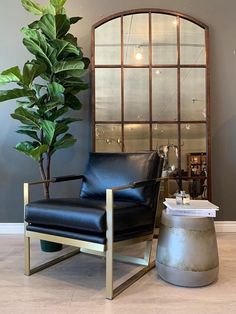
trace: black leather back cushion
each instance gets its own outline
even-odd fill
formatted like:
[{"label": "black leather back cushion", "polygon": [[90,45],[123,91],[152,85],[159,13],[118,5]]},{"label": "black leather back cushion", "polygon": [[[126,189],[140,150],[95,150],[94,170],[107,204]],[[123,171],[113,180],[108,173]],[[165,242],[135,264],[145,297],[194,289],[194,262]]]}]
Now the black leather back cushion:
[{"label": "black leather back cushion", "polygon": [[[105,197],[106,189],[114,187],[128,184],[135,181],[151,179],[155,178],[160,175],[161,171],[160,166],[160,158],[156,152],[145,152],[143,153],[91,153],[89,159],[88,165],[85,174],[85,179],[82,184],[81,189],[80,197],[83,198],[104,199]],[[136,201],[144,203],[149,203],[153,195],[153,187],[148,187],[144,188],[130,189],[115,192],[115,200],[125,200]]]}]

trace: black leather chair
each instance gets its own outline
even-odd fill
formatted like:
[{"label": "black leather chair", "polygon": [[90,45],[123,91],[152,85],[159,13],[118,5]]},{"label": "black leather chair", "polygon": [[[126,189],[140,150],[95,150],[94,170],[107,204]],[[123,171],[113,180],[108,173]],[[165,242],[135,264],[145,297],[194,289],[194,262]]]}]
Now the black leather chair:
[{"label": "black leather chair", "polygon": [[[150,260],[156,213],[158,195],[162,168],[162,161],[156,152],[146,152],[142,153],[91,153],[86,171],[83,176],[69,176],[52,178],[52,183],[78,179],[82,180],[80,196],[76,198],[60,198],[46,199],[30,202],[29,198],[30,186],[41,182],[24,183],[25,197],[25,274],[30,275],[53,264],[80,252],[90,253],[106,256],[106,298],[111,299],[152,268],[154,264]],[[33,269],[30,268],[30,238],[34,238],[74,246],[80,249]],[[113,289],[113,259],[144,265],[143,269],[137,273],[130,279],[115,289]],[[115,253],[116,248],[144,241],[146,241],[146,247],[143,259],[119,255]]]}]

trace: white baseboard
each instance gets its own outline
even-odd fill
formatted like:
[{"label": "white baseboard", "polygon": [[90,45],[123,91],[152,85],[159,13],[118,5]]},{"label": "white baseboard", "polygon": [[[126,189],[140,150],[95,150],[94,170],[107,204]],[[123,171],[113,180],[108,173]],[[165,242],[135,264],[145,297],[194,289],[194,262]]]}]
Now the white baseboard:
[{"label": "white baseboard", "polygon": [[[24,230],[24,224],[22,223],[0,223],[0,234],[23,234]],[[221,232],[225,233],[236,232],[236,221],[215,221],[215,224],[216,232],[220,233]]]},{"label": "white baseboard", "polygon": [[0,223],[0,234],[23,234],[24,232],[24,224],[22,223]]},{"label": "white baseboard", "polygon": [[217,233],[223,232],[225,233],[236,232],[236,221],[215,221],[215,228]]}]

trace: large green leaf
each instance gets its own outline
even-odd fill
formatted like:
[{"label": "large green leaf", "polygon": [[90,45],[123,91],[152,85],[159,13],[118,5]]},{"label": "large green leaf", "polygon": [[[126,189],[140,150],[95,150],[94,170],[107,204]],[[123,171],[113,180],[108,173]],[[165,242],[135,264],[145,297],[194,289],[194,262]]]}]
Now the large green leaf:
[{"label": "large green leaf", "polygon": [[43,64],[37,65],[39,64],[33,64],[28,62],[28,63],[25,64],[23,70],[23,83],[28,86],[31,85],[34,79],[39,76],[43,73],[45,72],[46,68],[47,67]]},{"label": "large green leaf", "polygon": [[63,115],[68,112],[69,108],[67,107],[63,107],[61,108],[55,112],[51,114],[48,118],[50,121],[54,121],[56,120]]},{"label": "large green leaf", "polygon": [[75,89],[78,90],[87,90],[89,87],[88,83],[84,82],[82,79],[75,77],[70,77],[63,80],[63,85],[67,91],[71,90],[71,91]]},{"label": "large green leaf", "polygon": [[63,14],[65,11],[63,7],[67,0],[50,0],[50,5],[54,7],[56,14]]},{"label": "large green leaf", "polygon": [[44,135],[44,139],[47,145],[50,146],[52,144],[55,134],[56,127],[56,123],[52,122],[53,121],[43,120],[41,124]]},{"label": "large green leaf", "polygon": [[52,102],[48,102],[45,106],[45,108],[41,108],[42,110],[42,112],[47,113],[52,110],[56,108],[60,105],[62,104],[57,102],[59,101],[50,101]]},{"label": "large green leaf", "polygon": [[19,129],[21,130],[17,130],[16,133],[23,134],[28,136],[34,139],[39,142],[40,142],[40,139],[39,139],[36,131],[24,129]]},{"label": "large green leaf", "polygon": [[72,94],[66,94],[65,97],[65,104],[69,107],[74,110],[80,110],[82,106],[82,105],[78,98]]},{"label": "large green leaf", "polygon": [[37,3],[33,2],[35,1],[29,0],[21,0],[22,5],[27,11],[36,15],[42,15],[44,11],[44,8]]},{"label": "large green leaf", "polygon": [[58,151],[56,150],[67,148],[73,145],[76,141],[76,139],[70,134],[65,134],[60,140],[56,141],[54,145],[54,149],[52,150],[52,154],[56,152],[54,151]]},{"label": "large green leaf", "polygon": [[54,82],[50,84],[48,84],[48,90],[50,97],[52,101],[57,101],[59,103],[63,104],[64,102],[64,88],[61,84]]},{"label": "large green leaf", "polygon": [[22,78],[22,76],[20,70],[18,66],[13,66],[15,67],[12,67],[3,71],[1,74],[3,75],[14,74],[20,81]]},{"label": "large green leaf", "polygon": [[0,93],[0,102],[2,102],[8,100],[20,98],[25,97],[30,97],[35,95],[35,92],[31,90],[22,89],[14,88],[16,89],[6,90],[1,90]]},{"label": "large green leaf", "polygon": [[42,157],[42,153],[43,154],[48,151],[48,146],[46,145],[40,145],[36,147],[33,146],[31,142],[25,141],[26,142],[21,142],[16,145],[15,149],[20,152],[23,153],[28,156],[32,158],[37,161],[40,161]]},{"label": "large green leaf", "polygon": [[47,52],[47,50],[44,50],[40,45],[40,44],[31,39],[25,38],[23,39],[23,43],[30,53],[31,53],[41,60],[42,60],[48,64],[50,66],[52,66],[52,63],[48,57]]},{"label": "large green leaf", "polygon": [[16,83],[20,81],[18,77],[12,73],[10,73],[6,75],[1,75],[0,73],[0,85],[7,84],[7,83],[11,83],[15,82]]},{"label": "large green leaf", "polygon": [[20,107],[19,108],[18,107],[12,115],[11,113],[11,117],[14,119],[18,120],[22,123],[28,125],[33,125],[38,128],[40,128],[41,127],[40,120],[37,116],[36,114],[31,111],[27,110],[26,108]]},{"label": "large green leaf", "polygon": [[38,23],[38,25],[42,31],[47,37],[51,39],[62,38],[68,31],[70,27],[70,22],[66,15],[60,14],[56,15],[48,14],[47,14],[42,16],[42,17]]},{"label": "large green leaf", "polygon": [[53,68],[54,73],[57,73],[66,71],[83,70],[84,68],[84,63],[81,61],[74,60],[72,61],[62,61],[57,63]]},{"label": "large green leaf", "polygon": [[62,72],[59,72],[59,75],[61,79],[65,79],[73,77],[74,78],[78,78],[84,75],[87,71],[87,69],[81,69],[79,70],[70,70]]},{"label": "large green leaf", "polygon": [[57,57],[58,61],[65,58],[69,55],[76,55],[78,59],[82,59],[83,55],[82,50],[69,42],[65,41],[67,40],[55,39],[50,42],[51,46],[53,46],[57,51]]},{"label": "large green leaf", "polygon": [[84,62],[84,68],[87,69],[90,63],[90,59],[85,57],[81,60]]},{"label": "large green leaf", "polygon": [[74,24],[78,22],[78,21],[82,19],[82,17],[71,17],[70,20],[70,24]]},{"label": "large green leaf", "polygon": [[63,123],[58,123],[56,124],[55,137],[57,137],[59,135],[67,132],[69,128],[67,124]]},{"label": "large green leaf", "polygon": [[67,125],[72,123],[75,122],[80,121],[80,119],[72,118],[64,118],[56,122],[61,123],[63,123]]},{"label": "large green leaf", "polygon": [[48,44],[44,35],[40,34],[41,33],[37,30],[35,29],[25,28],[26,27],[22,28],[22,32],[24,35],[23,43],[28,50],[30,52],[34,55],[35,55],[37,59],[42,60],[42,61],[52,67],[52,63],[56,62],[56,53],[55,49]]},{"label": "large green leaf", "polygon": [[67,33],[64,38],[64,40],[65,40],[69,42],[75,46],[77,47],[77,38],[73,35],[71,33]]}]

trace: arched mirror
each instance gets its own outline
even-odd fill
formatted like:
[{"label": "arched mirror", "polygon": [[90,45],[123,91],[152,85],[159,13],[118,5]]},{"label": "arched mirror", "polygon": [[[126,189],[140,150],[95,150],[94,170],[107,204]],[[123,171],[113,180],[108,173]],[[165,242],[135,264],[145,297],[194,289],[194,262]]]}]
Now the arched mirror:
[{"label": "arched mirror", "polygon": [[173,179],[173,191],[176,190],[176,177],[182,176],[184,188],[191,193],[192,198],[210,198],[211,193],[210,174],[209,93],[208,42],[208,27],[202,23],[188,16],[173,11],[153,10],[137,10],[119,13],[102,20],[94,25],[92,32],[92,71],[93,85],[94,151],[103,152],[112,152],[150,150],[156,150],[165,157],[164,174]]}]

